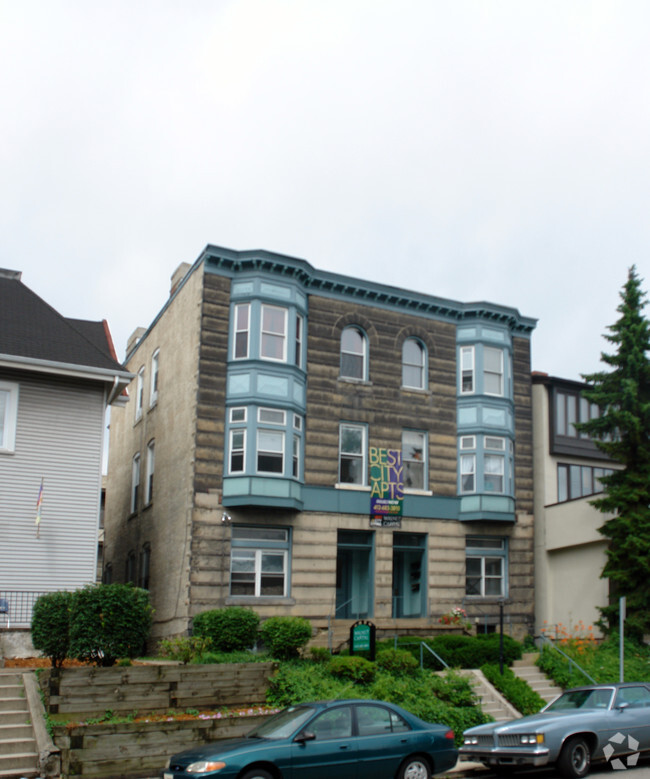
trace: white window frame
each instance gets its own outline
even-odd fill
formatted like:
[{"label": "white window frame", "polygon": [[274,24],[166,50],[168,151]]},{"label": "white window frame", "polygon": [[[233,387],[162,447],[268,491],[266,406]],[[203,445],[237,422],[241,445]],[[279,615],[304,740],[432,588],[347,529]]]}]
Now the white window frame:
[{"label": "white window frame", "polygon": [[[459,485],[461,494],[471,494],[476,492],[476,453],[471,453],[469,454],[461,454],[460,458],[460,483]],[[471,489],[469,486],[465,489],[465,482],[466,478],[471,476],[472,478]]]},{"label": "white window frame", "polygon": [[[283,307],[267,304],[262,304],[260,315],[260,359],[278,362],[287,362],[287,336],[288,310]],[[283,325],[280,331],[265,329],[265,314],[267,311],[279,312],[282,316]],[[268,338],[272,338],[274,344],[276,339],[281,339],[281,357],[274,356],[274,354],[265,354],[265,342]]]},{"label": "white window frame", "polygon": [[[349,423],[340,423],[339,430],[338,483],[344,485],[352,485],[362,487],[367,486],[367,459],[368,455],[367,436],[367,430],[366,426]],[[361,468],[361,477],[360,481],[342,481],[341,476],[341,467],[344,457],[348,460],[352,460],[359,463]],[[360,431],[361,435],[361,452],[343,451],[343,434],[346,429]]]},{"label": "white window frame", "polygon": [[[426,490],[428,487],[428,478],[427,458],[428,440],[426,432],[414,430],[402,430],[402,457],[403,479],[405,490]],[[406,484],[408,463],[413,463],[421,467],[422,475],[422,485],[413,487]],[[417,436],[421,443],[421,460],[415,457],[407,458],[407,445],[404,439],[408,436]]]},{"label": "white window frame", "polygon": [[[232,475],[244,473],[246,470],[246,448],[247,430],[244,428],[231,428],[229,434],[229,445],[228,468],[228,473]],[[239,470],[233,468],[233,457],[236,453],[238,456],[241,452],[242,466]],[[242,436],[242,445],[235,448],[234,440],[235,436]]]},{"label": "white window frame", "polygon": [[[281,429],[274,429],[258,428],[256,440],[256,451],[255,455],[256,459],[256,473],[262,475],[278,477],[284,476],[286,438],[285,431]],[[260,457],[265,455],[276,458],[280,457],[280,470],[267,470],[260,469]],[[262,448],[260,438],[262,436],[276,437],[281,443],[280,449]]]},{"label": "white window frame", "polygon": [[0,453],[14,453],[15,447],[19,393],[19,385],[15,383],[0,381],[0,392],[2,392],[5,400],[0,421]]},{"label": "white window frame", "polygon": [[139,368],[136,379],[135,413],[135,422],[139,421],[142,417],[143,412],[144,394],[144,379],[145,367],[144,365]]},{"label": "white window frame", "polygon": [[[233,360],[239,360],[248,359],[250,348],[250,303],[239,303],[234,306],[233,319],[233,331],[232,354]],[[238,348],[242,342],[245,347],[244,353],[238,354]],[[240,323],[240,313],[245,320],[245,322]]]},{"label": "white window frame", "polygon": [[281,426],[286,426],[286,413],[284,410],[267,407],[258,407],[258,423],[263,424],[269,424]]},{"label": "white window frame", "polygon": [[151,362],[151,376],[150,399],[150,406],[152,407],[156,405],[158,397],[159,364],[159,358],[160,350],[156,349],[152,355]]},{"label": "white window frame", "polygon": [[245,424],[247,421],[247,407],[232,407],[229,412],[229,420],[231,424]]},{"label": "white window frame", "polygon": [[151,439],[147,445],[146,469],[145,498],[145,505],[149,505],[153,499],[153,485],[155,469],[155,440]]},{"label": "white window frame", "polygon": [[[491,494],[504,494],[505,490],[505,458],[503,454],[489,453],[483,453],[483,492]],[[500,479],[500,489],[488,489],[487,484],[494,482],[495,479]],[[488,470],[488,463],[491,463],[492,470]]]},{"label": "white window frame", "polygon": [[296,314],[295,348],[295,365],[299,368],[303,368],[303,351],[304,329],[304,317],[300,314]]},{"label": "white window frame", "polygon": [[[360,327],[353,325],[344,328],[341,334],[340,349],[340,377],[346,379],[356,381],[366,381],[368,374],[368,352],[367,337]],[[360,375],[353,375],[344,373],[344,355],[348,355],[355,358],[355,364],[360,363],[361,368]],[[354,332],[359,336],[361,348],[360,351],[353,351],[349,348],[344,348],[344,342],[347,334]]]},{"label": "white window frame", "polygon": [[[426,352],[423,344],[419,339],[410,337],[405,340],[402,347],[402,384],[403,388],[422,390],[426,389]],[[418,349],[419,361],[415,362],[407,360],[406,351],[411,344]],[[407,369],[411,369],[411,372],[419,371],[419,381],[414,384],[409,382],[406,377]]]},{"label": "white window frame", "polygon": [[[459,390],[461,395],[467,395],[474,394],[476,381],[475,362],[475,347],[473,346],[461,346],[459,350]],[[465,379],[468,378],[468,387],[465,386]]]},{"label": "white window frame", "polygon": [[[289,535],[288,530],[281,528],[266,528],[242,527],[234,525],[233,530],[231,544],[230,579],[229,584],[231,597],[254,597],[258,598],[275,597],[287,597],[289,585]],[[282,595],[274,594],[266,595],[262,594],[263,555],[282,557],[282,567],[283,589]],[[249,595],[243,595],[239,593],[233,593],[233,571],[235,559],[253,561],[253,593]],[[254,536],[256,532],[260,533],[258,537]]]},{"label": "white window frame", "polygon": [[301,438],[298,434],[293,434],[292,468],[292,474],[293,478],[298,479],[300,478],[301,443]]},{"label": "white window frame", "polygon": [[139,453],[137,453],[133,456],[132,463],[131,499],[130,502],[130,512],[134,513],[137,511],[139,500],[140,481],[141,473],[141,458]]},{"label": "white window frame", "polygon": [[[483,346],[483,390],[486,395],[502,397],[504,394],[504,353],[503,349],[487,346]],[[498,370],[488,370],[487,365],[487,358],[488,354],[494,355],[498,355],[500,366]],[[487,391],[487,376],[496,377],[498,385],[498,391]]]},{"label": "white window frame", "polygon": [[[473,598],[498,598],[506,596],[507,558],[507,545],[504,538],[493,538],[467,537],[466,542],[466,597]],[[467,563],[469,559],[480,560],[479,585],[479,593],[467,593]],[[500,575],[494,575],[486,572],[486,564],[500,562]],[[499,592],[487,592],[487,581],[500,581]],[[476,546],[472,546],[472,541],[477,542]]]}]

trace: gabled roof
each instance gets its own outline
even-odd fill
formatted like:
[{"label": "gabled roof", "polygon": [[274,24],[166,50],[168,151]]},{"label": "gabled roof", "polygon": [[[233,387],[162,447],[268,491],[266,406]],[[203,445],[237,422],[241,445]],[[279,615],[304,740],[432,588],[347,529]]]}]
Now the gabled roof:
[{"label": "gabled roof", "polygon": [[121,390],[129,383],[131,376],[117,360],[107,323],[65,318],[47,303],[22,283],[19,272],[0,270],[0,363],[28,370],[42,370],[53,373],[79,374],[105,381],[117,381]]}]

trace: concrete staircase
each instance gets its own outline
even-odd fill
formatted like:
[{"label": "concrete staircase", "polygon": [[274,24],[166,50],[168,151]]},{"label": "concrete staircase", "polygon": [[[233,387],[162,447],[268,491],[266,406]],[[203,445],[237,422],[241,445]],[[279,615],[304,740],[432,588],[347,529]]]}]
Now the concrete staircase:
[{"label": "concrete staircase", "polygon": [[22,673],[17,673],[7,669],[0,668],[0,779],[37,777],[39,773],[38,768],[38,753],[24,687]]},{"label": "concrete staircase", "polygon": [[513,672],[519,677],[525,680],[530,686],[534,690],[548,703],[563,691],[542,672],[539,669],[535,664],[538,654],[536,653],[524,653],[521,660],[514,661],[512,668]]}]

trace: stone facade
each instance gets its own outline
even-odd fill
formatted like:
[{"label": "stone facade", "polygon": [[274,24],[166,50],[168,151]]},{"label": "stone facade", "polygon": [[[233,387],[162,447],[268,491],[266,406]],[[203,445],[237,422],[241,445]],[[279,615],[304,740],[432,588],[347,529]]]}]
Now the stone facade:
[{"label": "stone facade", "polygon": [[[191,617],[203,610],[234,604],[252,606],[263,618],[278,614],[305,616],[312,621],[316,642],[340,644],[354,618],[371,619],[380,633],[430,633],[440,628],[440,615],[461,606],[478,630],[494,630],[503,604],[508,631],[521,637],[533,627],[533,522],[530,336],[535,324],[512,309],[484,303],[478,308],[316,271],[306,262],[264,252],[235,252],[209,246],[194,265],[175,275],[171,296],[149,328],[141,332],[127,354],[127,369],[140,376],[142,413],[138,417],[138,380],[133,381],[129,406],[112,413],[105,524],[105,579],[134,582],[149,587],[155,611],[153,639],[191,631]],[[371,522],[368,454],[375,449],[401,451],[404,431],[416,431],[426,443],[423,488],[406,490],[398,522]],[[476,331],[476,394],[463,399],[471,421],[459,429],[459,338],[470,338]],[[341,423],[364,431],[364,465],[357,484],[341,476]],[[360,379],[341,376],[341,335],[350,327],[363,334],[367,373]],[[412,338],[425,357],[423,387],[402,386],[403,345]],[[476,449],[475,488],[461,489],[458,442],[465,433]],[[492,396],[481,391],[481,360],[502,353],[502,392]],[[498,494],[481,470],[484,442],[504,447],[492,460],[510,464],[500,474]],[[270,313],[284,320],[282,356],[271,360],[264,353],[264,338],[279,336],[263,318]],[[151,501],[147,459],[151,444],[156,454]],[[159,362],[156,401],[150,400],[154,354]],[[246,336],[246,353],[240,360],[234,351],[238,331]],[[268,441],[282,441],[282,448],[270,452],[271,467],[264,459]],[[134,503],[134,459],[140,455],[140,479]],[[477,573],[468,573],[468,554]]]}]

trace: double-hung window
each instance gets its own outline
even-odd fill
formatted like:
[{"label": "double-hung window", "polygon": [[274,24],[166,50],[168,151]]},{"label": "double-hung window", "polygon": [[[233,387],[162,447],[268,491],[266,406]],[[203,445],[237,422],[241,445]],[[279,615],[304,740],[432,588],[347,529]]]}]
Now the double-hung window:
[{"label": "double-hung window", "polygon": [[157,350],[152,354],[151,365],[151,376],[150,399],[150,406],[152,407],[156,404],[158,396],[159,366],[159,350]]},{"label": "double-hung window", "polygon": [[146,465],[147,469],[146,474],[147,481],[145,487],[145,504],[148,505],[153,501],[153,489],[155,465],[155,441],[151,440],[147,446],[147,460]]},{"label": "double-hung window", "polygon": [[144,387],[144,379],[145,367],[141,366],[137,373],[136,384],[135,411],[135,420],[137,421],[142,417],[143,409]]},{"label": "double-hung window", "polygon": [[426,434],[422,432],[404,430],[402,434],[402,452],[403,484],[406,489],[425,490],[427,485],[426,474],[427,452],[427,443]]},{"label": "double-hung window", "polygon": [[0,382],[0,453],[7,453],[15,451],[15,444],[17,421],[18,397],[18,384],[4,382]]},{"label": "double-hung window", "polygon": [[[285,429],[272,429],[265,427],[258,427],[257,434],[257,472],[262,473],[283,475],[284,471],[285,443]],[[258,425],[275,425],[284,427],[286,420],[286,411],[270,408],[258,408]]]},{"label": "double-hung window", "polygon": [[367,343],[366,338],[359,328],[355,327],[348,327],[343,330],[341,337],[340,372],[341,377],[350,379],[365,380],[367,375]]},{"label": "double-hung window", "polygon": [[132,462],[132,482],[131,497],[130,510],[132,514],[138,509],[138,505],[140,485],[140,453],[134,455]]},{"label": "double-hung window", "polygon": [[304,325],[304,319],[302,315],[296,313],[295,343],[295,364],[298,368],[302,368],[303,362],[302,351],[303,353]]},{"label": "double-hung window", "polygon": [[145,544],[140,551],[139,570],[139,587],[148,590],[149,588],[151,549],[149,544]]},{"label": "double-hung window", "polygon": [[462,436],[459,441],[460,457],[460,493],[472,493],[476,491],[476,436]]},{"label": "double-hung window", "polygon": [[413,338],[409,338],[404,341],[402,352],[402,383],[403,387],[418,389],[425,389],[425,370],[426,366],[425,351],[421,343],[417,340]]},{"label": "double-hung window", "polygon": [[287,576],[289,547],[289,531],[284,528],[239,526],[234,524],[232,528],[231,554],[230,592],[232,596],[286,596],[288,588]]},{"label": "double-hung window", "polygon": [[234,312],[234,328],[233,357],[235,360],[248,358],[249,354],[250,307],[248,302],[243,304],[236,304]]},{"label": "double-hung window", "polygon": [[504,395],[504,354],[502,349],[484,346],[483,351],[483,390],[485,394],[500,396]]},{"label": "double-hung window", "polygon": [[351,484],[364,486],[366,484],[367,460],[366,426],[350,424],[340,424],[339,447],[339,482],[343,484]]},{"label": "double-hung window", "polygon": [[260,358],[265,359],[286,362],[287,356],[287,309],[275,306],[263,304],[261,308],[261,327]]},{"label": "double-hung window", "polygon": [[460,390],[461,394],[472,394],[475,390],[475,351],[474,346],[464,346],[460,348]]},{"label": "double-hung window", "polygon": [[482,597],[504,597],[506,593],[505,580],[506,556],[506,542],[505,538],[483,537],[466,537],[466,595]]},{"label": "double-hung window", "polygon": [[485,492],[500,493],[504,493],[505,481],[505,447],[506,439],[501,437],[491,436],[484,436],[483,472],[483,484]]}]

